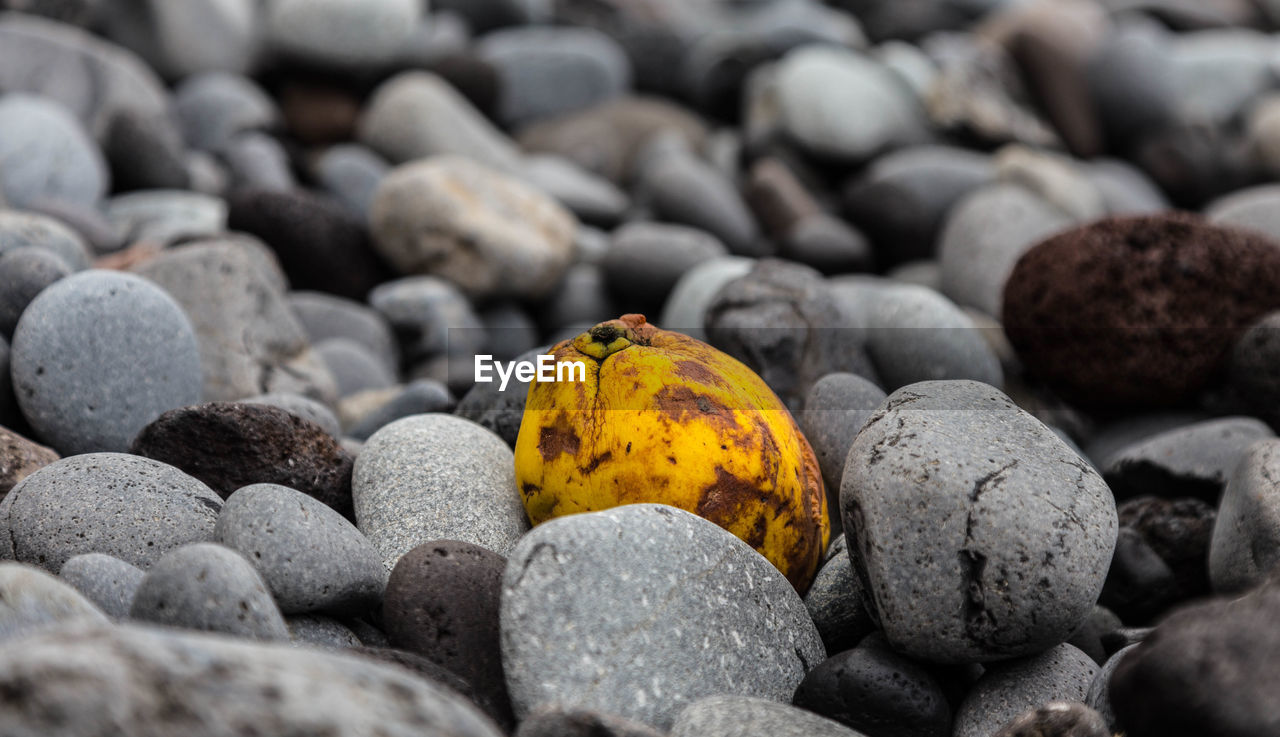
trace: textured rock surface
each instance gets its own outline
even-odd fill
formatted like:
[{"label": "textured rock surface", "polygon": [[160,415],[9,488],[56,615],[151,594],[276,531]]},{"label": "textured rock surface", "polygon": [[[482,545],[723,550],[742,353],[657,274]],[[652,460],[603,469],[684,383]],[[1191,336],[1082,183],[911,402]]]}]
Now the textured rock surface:
[{"label": "textured rock surface", "polygon": [[0,644],[7,640],[21,641],[36,630],[74,622],[105,623],[107,618],[95,605],[70,586],[41,570],[27,565],[7,562],[0,564]]},{"label": "textured rock surface", "polygon": [[1091,659],[1070,645],[1063,644],[1031,657],[990,665],[956,711],[954,737],[986,737],[993,734],[1027,710],[1051,701],[1084,701],[1089,686],[1097,672],[1097,667]]},{"label": "textured rock surface", "polygon": [[1254,443],[1243,454],[1233,472],[1222,496],[1209,550],[1209,575],[1215,591],[1225,593],[1241,592],[1263,582],[1280,562],[1280,440],[1271,439]]},{"label": "textured rock surface", "polygon": [[1102,468],[1103,475],[1118,498],[1127,498],[1146,494],[1164,497],[1196,497],[1211,503],[1216,503],[1229,476],[1246,449],[1256,441],[1274,437],[1274,433],[1264,422],[1248,417],[1226,417],[1192,424],[1158,434],[1117,451]]},{"label": "textured rock surface", "polygon": [[836,722],[790,706],[759,698],[736,695],[722,695],[704,698],[694,702],[680,713],[671,730],[670,737],[735,737],[748,734],[766,734],[778,737],[862,737],[862,735]]},{"label": "textured rock surface", "polygon": [[[0,495],[6,494],[18,483],[37,470],[59,459],[59,455],[53,450],[38,444],[6,428],[0,427]],[[0,364],[0,369],[7,368]]]},{"label": "textured rock surface", "polygon": [[504,575],[501,614],[504,665],[515,712],[519,718],[544,705],[559,702],[613,713],[666,730],[681,709],[701,697],[718,693],[747,693],[787,701],[806,670],[822,660],[826,653],[799,597],[774,567],[736,538],[711,523],[677,509],[656,505],[630,505],[600,512],[567,516],[544,523],[524,537],[511,555]]},{"label": "textured rock surface", "polygon": [[100,553],[87,553],[74,556],[64,563],[59,574],[60,578],[75,588],[109,616],[119,619],[128,617],[134,596],[144,574],[141,569],[117,558]]}]

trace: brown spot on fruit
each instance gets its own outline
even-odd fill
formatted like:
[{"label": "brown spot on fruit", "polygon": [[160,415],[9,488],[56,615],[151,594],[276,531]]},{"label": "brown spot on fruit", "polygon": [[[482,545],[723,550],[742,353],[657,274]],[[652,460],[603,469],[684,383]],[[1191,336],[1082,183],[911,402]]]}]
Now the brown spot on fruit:
[{"label": "brown spot on fruit", "polygon": [[698,515],[727,529],[735,520],[739,509],[743,501],[755,497],[759,492],[757,486],[730,473],[718,464],[715,470],[716,478],[714,482],[704,488],[695,511]]},{"label": "brown spot on fruit", "polygon": [[722,403],[703,394],[696,393],[684,386],[666,386],[654,396],[654,405],[671,419],[681,423],[686,422],[686,414],[693,414],[699,419],[717,426],[722,430],[736,428],[737,424],[733,415]]},{"label": "brown spot on fruit", "polygon": [[674,363],[674,373],[681,378],[703,385],[723,387],[727,385],[721,376],[703,363],[691,360],[679,360]]},{"label": "brown spot on fruit", "polygon": [[743,540],[753,548],[760,550],[763,548],[768,524],[765,516],[762,512],[756,518],[755,522],[747,536]]},{"label": "brown spot on fruit", "polygon": [[541,487],[535,484],[528,482],[526,482],[521,485],[521,490],[525,496],[532,496],[541,491]]},{"label": "brown spot on fruit", "polygon": [[538,450],[544,461],[550,461],[564,453],[576,456],[580,447],[580,439],[575,430],[569,422],[566,414],[562,411],[551,426],[541,428],[539,437]]},{"label": "brown spot on fruit", "polygon": [[580,467],[580,471],[585,474],[589,474],[595,471],[601,464],[611,460],[612,456],[612,451],[606,451],[605,453],[596,456],[585,466]]}]

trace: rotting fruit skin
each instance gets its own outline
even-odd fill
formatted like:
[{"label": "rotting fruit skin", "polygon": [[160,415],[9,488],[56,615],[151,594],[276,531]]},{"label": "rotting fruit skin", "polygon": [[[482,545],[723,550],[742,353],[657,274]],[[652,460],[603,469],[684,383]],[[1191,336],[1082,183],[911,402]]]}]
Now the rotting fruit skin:
[{"label": "rotting fruit skin", "polygon": [[531,382],[515,451],[516,479],[529,518],[534,525],[555,517],[635,503],[663,503],[695,513],[730,531],[769,559],[801,593],[806,590],[816,572],[829,538],[826,498],[815,454],[785,406],[760,378],[741,362],[698,340],[648,324],[643,315],[624,315],[552,348],[556,362],[581,361],[587,366],[586,381]]}]

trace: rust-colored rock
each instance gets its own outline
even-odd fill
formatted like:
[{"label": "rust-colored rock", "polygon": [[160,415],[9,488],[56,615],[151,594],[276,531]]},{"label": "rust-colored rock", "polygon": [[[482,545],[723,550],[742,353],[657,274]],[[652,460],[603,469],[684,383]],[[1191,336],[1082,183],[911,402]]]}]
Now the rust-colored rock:
[{"label": "rust-colored rock", "polygon": [[51,449],[36,443],[4,427],[0,427],[0,499],[4,498],[15,485],[37,470],[59,459],[58,453]]}]

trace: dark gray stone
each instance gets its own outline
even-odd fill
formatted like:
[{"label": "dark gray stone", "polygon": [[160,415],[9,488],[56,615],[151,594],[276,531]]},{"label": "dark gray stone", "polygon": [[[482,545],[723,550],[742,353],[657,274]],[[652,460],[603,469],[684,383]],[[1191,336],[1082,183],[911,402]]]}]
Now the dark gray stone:
[{"label": "dark gray stone", "polygon": [[[849,373],[833,373],[824,376],[812,385],[805,398],[804,407],[798,418],[805,437],[813,448],[822,473],[830,510],[838,510],[841,481],[843,477],[846,457],[856,435],[886,397],[885,392],[877,385],[866,378]],[[832,535],[838,534],[843,525],[836,513],[832,520]]]},{"label": "dark gray stone", "polygon": [[811,266],[826,274],[836,274],[868,271],[874,260],[871,245],[866,236],[842,220],[824,213],[817,213],[799,222],[784,235],[779,246],[779,255],[784,258]]},{"label": "dark gray stone", "polygon": [[13,336],[11,366],[15,392],[23,414],[41,438],[64,455],[100,451],[125,451],[136,433],[164,411],[199,401],[201,375],[199,347],[194,329],[178,304],[166,292],[147,280],[119,272],[92,270],[67,277],[41,292],[23,313]]},{"label": "dark gray stone", "polygon": [[335,380],[339,399],[370,390],[388,389],[396,384],[396,377],[392,370],[364,344],[345,337],[335,337],[314,343],[313,350],[325,364]]},{"label": "dark gray stone", "polygon": [[1122,659],[1132,652],[1138,645],[1134,644],[1125,647],[1114,653],[1101,667],[1091,683],[1087,692],[1084,702],[1099,713],[1113,734],[1120,730],[1111,704],[1110,689],[1111,680]]},{"label": "dark gray stone", "polygon": [[57,103],[40,97],[18,93],[0,97],[0,127],[6,134],[0,142],[0,197],[19,209],[39,200],[64,200],[84,206],[95,206],[109,188],[109,170],[101,152],[73,114]]},{"label": "dark gray stone", "polygon": [[[478,383],[459,400],[456,411],[458,416],[479,424],[495,433],[514,449],[523,417],[529,382],[518,382],[513,375],[505,391],[501,390],[498,382]],[[519,356],[515,360],[536,360],[536,356],[547,352],[546,347],[537,348]]]},{"label": "dark gray stone", "polygon": [[[383,427],[395,421],[412,415],[447,412],[451,411],[456,403],[452,394],[446,386],[437,381],[426,379],[418,379],[404,386],[388,401],[364,416],[350,428],[346,436],[362,441],[366,440]],[[513,388],[509,384],[508,391]]]},{"label": "dark gray stone", "polygon": [[1086,654],[1100,666],[1106,662],[1108,653],[1103,641],[1105,637],[1123,626],[1121,619],[1113,612],[1103,606],[1094,606],[1092,611],[1081,626],[1071,637],[1067,642]]},{"label": "dark gray stone", "polygon": [[1255,441],[1274,437],[1274,432],[1263,422],[1249,417],[1230,417],[1199,422],[1163,432],[1122,449],[1113,454],[1102,468],[1104,476],[1117,497],[1123,499],[1144,495],[1152,495],[1169,498],[1192,496],[1215,504],[1228,478],[1244,451]]},{"label": "dark gray stone", "polygon": [[62,565],[59,576],[96,605],[108,616],[119,619],[127,618],[137,589],[145,573],[141,569],[120,559],[101,553],[87,553],[71,557]]},{"label": "dark gray stone", "polygon": [[602,265],[611,292],[637,305],[657,305],[662,303],[683,275],[699,264],[728,254],[725,248],[713,235],[694,229],[680,226],[640,222],[624,226],[613,232]]},{"label": "dark gray stone", "polygon": [[259,572],[281,611],[287,614],[314,612],[358,613],[379,604],[385,580],[380,558],[370,542],[349,522],[335,511],[311,496],[277,484],[254,484],[243,488],[228,497],[219,516],[215,532],[217,541],[243,555]]},{"label": "dark gray stone", "polygon": [[[371,734],[380,730],[390,737],[499,737],[501,733],[474,707],[452,691],[399,668],[354,655],[146,627],[122,626],[65,628],[25,638],[22,648],[5,648],[0,654],[0,689],[21,689],[28,697],[0,706],[0,719],[17,734],[70,737],[101,732],[105,727],[117,734],[182,734],[191,737],[222,737],[234,724],[276,735],[313,733],[320,724],[338,734]],[[182,708],[159,708],[157,694],[172,694]],[[40,705],[53,703],[68,705],[52,712]]]},{"label": "dark gray stone", "polygon": [[[608,284],[608,278],[603,265],[592,263],[576,263],[567,270],[561,282],[541,307],[540,316],[543,323],[557,332],[567,327],[583,325],[590,326],[615,317],[623,313]],[[551,346],[559,341],[551,341]]]},{"label": "dark gray stone", "polygon": [[[863,585],[855,573],[849,558],[846,547],[830,555],[822,565],[804,597],[804,603],[829,653],[835,653],[850,649],[877,628],[867,611],[865,603],[866,593]],[[842,535],[838,540],[843,541]]]},{"label": "dark gray stone", "polygon": [[768,255],[768,246],[763,242],[759,227],[733,182],[722,173],[690,152],[682,143],[671,144],[669,139],[651,145],[640,168],[639,183],[640,193],[659,219],[705,230],[715,236],[734,254],[750,256]]},{"label": "dark gray stone", "polygon": [[390,169],[389,164],[370,149],[357,144],[339,144],[326,149],[315,162],[314,175],[320,185],[363,221],[367,221],[373,199],[380,182]]},{"label": "dark gray stone", "polygon": [[989,737],[1027,710],[1052,701],[1083,701],[1098,669],[1090,658],[1070,645],[1062,644],[1034,656],[987,665],[984,673],[956,711],[953,737]]},{"label": "dark gray stone", "polygon": [[118,191],[154,189],[185,189],[190,182],[186,166],[186,152],[179,128],[168,120],[140,115],[126,109],[115,117],[108,128],[102,150],[110,165],[113,188]]},{"label": "dark gray stone", "polygon": [[826,656],[822,643],[798,595],[777,569],[731,534],[705,520],[673,507],[643,504],[557,518],[536,527],[512,551],[504,576],[500,620],[507,682],[517,718],[552,703],[601,710],[666,730],[684,706],[713,694],[755,694],[777,701],[787,701],[807,670]]},{"label": "dark gray stone", "polygon": [[0,641],[29,638],[34,631],[75,622],[94,624],[108,622],[107,617],[91,602],[70,586],[38,568],[11,562],[0,563]]},{"label": "dark gray stone", "polygon": [[291,640],[296,644],[335,650],[364,647],[359,638],[347,627],[337,620],[323,615],[300,614],[285,617]]},{"label": "dark gray stone", "polygon": [[242,400],[242,403],[261,404],[277,407],[285,410],[292,414],[317,425],[334,438],[340,439],[342,434],[338,419],[328,407],[317,401],[298,394],[286,393],[268,393]]},{"label": "dark gray stone", "polygon": [[198,543],[182,547],[165,554],[147,571],[137,589],[130,610],[132,620],[180,628],[223,633],[260,640],[288,640],[289,633],[283,618],[260,576],[243,556],[228,548],[211,543]]},{"label": "dark gray stone", "polygon": [[221,498],[199,481],[166,464],[135,456],[111,453],[93,453],[64,458],[37,471],[16,486],[0,503],[0,528],[7,529],[8,535],[0,535],[0,557],[32,563],[56,573],[74,555],[95,552],[107,553],[145,570],[167,551],[188,543],[212,539]]},{"label": "dark gray stone", "polygon": [[208,72],[186,78],[174,91],[174,105],[187,144],[193,148],[213,153],[220,152],[237,134],[248,131],[270,129],[280,125],[281,115],[274,101],[256,83],[244,76],[223,72]]},{"label": "dark gray stone", "polygon": [[720,289],[729,283],[748,274],[752,269],[755,260],[736,256],[726,256],[709,260],[690,269],[674,286],[663,308],[660,325],[665,329],[678,331],[701,340],[706,340],[705,324],[706,314]]},{"label": "dark gray stone", "polygon": [[531,714],[521,722],[513,737],[664,737],[660,733],[642,724],[608,714],[587,709],[555,707],[549,707]]},{"label": "dark gray stone", "polygon": [[352,490],[358,527],[377,548],[389,572],[401,556],[423,542],[445,538],[478,544],[505,556],[530,525],[514,480],[514,453],[499,437],[475,423],[450,415],[430,414],[403,418],[386,426],[370,437],[355,462]]},{"label": "dark gray stone", "polygon": [[1265,581],[1280,562],[1280,441],[1273,438],[1255,442],[1242,453],[1226,485],[1220,501],[1209,552],[1209,573],[1214,591],[1222,593],[1239,593]]},{"label": "dark gray stone", "polygon": [[86,269],[90,264],[90,250],[83,237],[61,222],[51,217],[31,212],[12,210],[0,210],[0,253],[26,246],[35,246],[47,249],[57,254],[75,271]]},{"label": "dark gray stone", "polygon": [[841,507],[855,567],[868,589],[867,603],[891,644],[902,653],[927,661],[945,663],[984,662],[1040,652],[1065,640],[1082,624],[1096,602],[1115,544],[1118,524],[1114,501],[1103,479],[1058,436],[993,387],[970,381],[916,383],[892,393],[852,443],[841,491]]},{"label": "dark gray stone", "polygon": [[745,695],[716,695],[697,700],[681,711],[670,731],[670,737],[745,737],[749,735],[767,734],[776,737],[863,737],[862,734],[831,720],[786,704]]},{"label": "dark gray stone", "polygon": [[73,272],[64,260],[53,251],[35,246],[24,246],[0,253],[0,333],[10,338],[22,313],[35,297],[48,286]]},{"label": "dark gray stone", "polygon": [[1245,331],[1233,347],[1226,360],[1226,369],[1230,387],[1237,396],[1244,400],[1254,413],[1271,423],[1273,427],[1280,427],[1280,380],[1273,367],[1280,364],[1280,312],[1272,312],[1262,317]]}]

